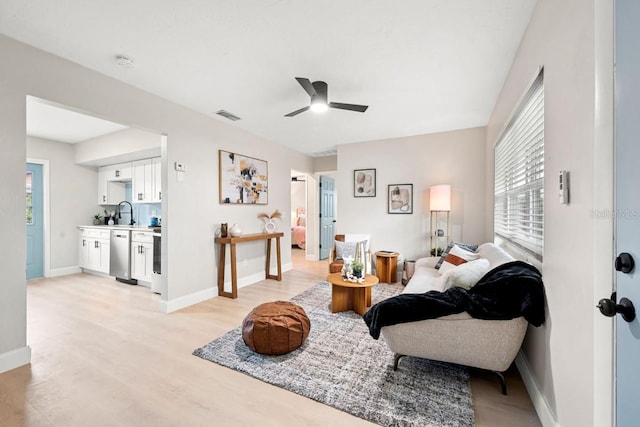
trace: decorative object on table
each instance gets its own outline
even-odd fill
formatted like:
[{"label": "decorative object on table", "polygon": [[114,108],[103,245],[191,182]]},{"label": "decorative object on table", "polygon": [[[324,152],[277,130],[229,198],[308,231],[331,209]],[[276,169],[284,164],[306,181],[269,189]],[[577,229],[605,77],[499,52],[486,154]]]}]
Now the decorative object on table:
[{"label": "decorative object on table", "polygon": [[413,184],[392,184],[388,186],[388,214],[413,214]]},{"label": "decorative object on table", "polygon": [[[331,288],[325,281],[290,300],[305,310],[314,329],[303,345],[289,354],[278,356],[268,356],[255,353],[243,344],[241,326],[194,351],[193,355],[303,396],[380,425],[443,425],[474,426],[474,417],[469,370],[465,367],[418,358],[404,357],[401,370],[393,372],[389,366],[394,354],[384,341],[371,339],[362,317],[351,311],[331,313]],[[371,287],[372,304],[393,297],[404,289],[401,285],[382,285]],[[326,357],[330,349],[331,357]]]},{"label": "decorative object on table", "polygon": [[451,208],[451,185],[437,185],[430,187],[429,194],[430,225],[431,235],[431,240],[430,244],[432,256],[440,256],[442,253],[441,243],[445,247],[450,237],[449,234],[449,215]]},{"label": "decorative object on table", "polygon": [[288,301],[276,301],[261,304],[253,309],[245,318],[242,323],[242,337],[244,342],[249,348],[257,353],[271,355],[280,355],[288,353],[300,347],[308,337],[311,325],[308,316],[303,308]]},{"label": "decorative object on table", "polygon": [[354,277],[359,279],[363,278],[363,275],[364,263],[356,260],[354,260],[351,265]]},{"label": "decorative object on table", "polygon": [[222,223],[220,229],[220,237],[227,237],[228,235],[228,224],[226,223]]},{"label": "decorative object on table", "polygon": [[241,236],[243,232],[241,228],[238,224],[234,224],[229,228],[228,232],[231,237],[236,237]]},{"label": "decorative object on table", "polygon": [[219,150],[219,193],[220,197],[219,202],[223,204],[268,204],[268,165],[266,161],[261,160],[223,150]]},{"label": "decorative object on table", "polygon": [[376,169],[361,169],[359,170],[354,170],[354,197],[376,197]]},{"label": "decorative object on table", "polygon": [[279,219],[283,216],[277,208],[270,216],[266,213],[262,213],[258,214],[258,218],[262,218],[265,222],[264,231],[267,233],[272,233],[276,231],[277,227],[274,220]]},{"label": "decorative object on table", "polygon": [[102,223],[102,216],[99,214],[95,214],[93,218],[93,225],[101,225]]}]

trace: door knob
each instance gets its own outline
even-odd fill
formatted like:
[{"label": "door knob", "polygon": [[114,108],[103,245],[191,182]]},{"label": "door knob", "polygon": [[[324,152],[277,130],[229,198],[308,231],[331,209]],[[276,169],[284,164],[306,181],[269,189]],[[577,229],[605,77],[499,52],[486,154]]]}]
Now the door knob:
[{"label": "door knob", "polygon": [[633,258],[630,253],[623,252],[618,255],[615,260],[615,270],[625,273],[630,273],[633,269],[635,264]]},{"label": "door knob", "polygon": [[633,304],[630,300],[626,298],[622,298],[619,304],[612,300],[613,299],[605,298],[600,300],[597,306],[602,314],[608,317],[612,317],[619,313],[626,322],[631,322],[636,318],[636,314],[635,309]]}]

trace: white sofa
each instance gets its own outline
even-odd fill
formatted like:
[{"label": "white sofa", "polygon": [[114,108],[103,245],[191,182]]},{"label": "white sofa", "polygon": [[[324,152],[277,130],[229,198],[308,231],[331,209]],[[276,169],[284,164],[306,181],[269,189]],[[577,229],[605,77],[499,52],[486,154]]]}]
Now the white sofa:
[{"label": "white sofa", "polygon": [[[509,320],[484,320],[471,317],[467,312],[437,318],[398,324],[382,327],[381,333],[390,349],[395,353],[394,370],[397,370],[400,358],[407,355],[474,367],[495,372],[499,377],[503,395],[507,393],[503,372],[507,370],[515,358],[520,348],[527,329],[527,321],[522,317]],[[434,267],[440,257],[430,257],[416,260],[414,273],[402,293],[422,293],[433,290],[443,291],[443,278]],[[477,255],[489,261],[489,270],[514,259],[498,246],[492,243],[484,243],[477,248]]]}]

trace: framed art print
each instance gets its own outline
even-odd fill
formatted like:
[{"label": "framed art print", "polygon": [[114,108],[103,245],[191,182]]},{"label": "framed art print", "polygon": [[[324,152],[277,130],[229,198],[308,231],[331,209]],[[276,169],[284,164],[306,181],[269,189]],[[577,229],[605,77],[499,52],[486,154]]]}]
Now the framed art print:
[{"label": "framed art print", "polygon": [[354,170],[354,197],[376,197],[376,169],[361,169],[359,170]]},{"label": "framed art print", "polygon": [[392,184],[388,186],[388,214],[413,214],[413,184]]},{"label": "framed art print", "polygon": [[219,150],[219,190],[221,204],[268,204],[268,166],[266,161],[261,160],[231,152]]}]

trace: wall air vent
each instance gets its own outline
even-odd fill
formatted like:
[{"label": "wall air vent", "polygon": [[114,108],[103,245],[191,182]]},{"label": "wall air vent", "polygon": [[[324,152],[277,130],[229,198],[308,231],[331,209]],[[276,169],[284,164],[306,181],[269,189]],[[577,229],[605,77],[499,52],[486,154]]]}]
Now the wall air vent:
[{"label": "wall air vent", "polygon": [[228,119],[232,121],[237,121],[241,119],[241,118],[232,113],[229,112],[225,110],[220,110],[215,113],[217,114]]}]

